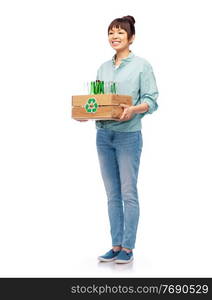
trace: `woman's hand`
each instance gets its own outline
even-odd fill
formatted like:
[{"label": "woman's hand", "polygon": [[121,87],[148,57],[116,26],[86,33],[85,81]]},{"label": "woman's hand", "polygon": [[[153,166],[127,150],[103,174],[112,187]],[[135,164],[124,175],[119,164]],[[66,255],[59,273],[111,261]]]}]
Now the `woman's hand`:
[{"label": "woman's hand", "polygon": [[124,110],[120,118],[121,119],[116,120],[119,121],[127,121],[131,119],[135,113],[134,110],[134,106],[130,106],[125,104],[120,104],[120,106],[124,108]]}]

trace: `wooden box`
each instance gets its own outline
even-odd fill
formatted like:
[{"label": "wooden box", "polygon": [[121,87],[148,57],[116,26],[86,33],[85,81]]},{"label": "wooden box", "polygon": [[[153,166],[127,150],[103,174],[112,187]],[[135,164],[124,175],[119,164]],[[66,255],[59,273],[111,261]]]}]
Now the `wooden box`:
[{"label": "wooden box", "polygon": [[122,104],[132,105],[132,97],[127,95],[113,94],[91,94],[89,95],[80,95],[72,96],[72,118],[78,120],[88,119],[103,120],[112,120],[119,119],[123,111],[123,107],[119,105]]}]

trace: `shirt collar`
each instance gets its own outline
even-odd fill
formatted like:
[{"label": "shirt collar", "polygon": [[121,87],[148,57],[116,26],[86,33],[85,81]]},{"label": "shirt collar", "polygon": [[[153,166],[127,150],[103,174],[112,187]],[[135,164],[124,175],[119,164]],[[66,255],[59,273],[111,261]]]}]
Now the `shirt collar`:
[{"label": "shirt collar", "polygon": [[[126,62],[127,62],[131,61],[134,56],[135,56],[133,52],[132,53],[131,49],[129,54],[125,59],[124,57],[121,61],[121,63]],[[112,62],[114,66],[115,64],[115,62],[116,54],[112,57]]]}]

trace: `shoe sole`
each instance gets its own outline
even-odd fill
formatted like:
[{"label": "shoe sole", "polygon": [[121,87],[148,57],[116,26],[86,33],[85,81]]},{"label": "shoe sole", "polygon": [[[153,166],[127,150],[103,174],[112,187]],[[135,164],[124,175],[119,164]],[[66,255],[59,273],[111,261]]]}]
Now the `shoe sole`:
[{"label": "shoe sole", "polygon": [[110,262],[115,260],[117,256],[116,257],[109,259],[101,258],[103,257],[98,257],[98,260],[102,262]]},{"label": "shoe sole", "polygon": [[128,260],[120,260],[116,259],[115,262],[115,263],[120,264],[126,264],[132,262],[134,258],[132,257]]}]

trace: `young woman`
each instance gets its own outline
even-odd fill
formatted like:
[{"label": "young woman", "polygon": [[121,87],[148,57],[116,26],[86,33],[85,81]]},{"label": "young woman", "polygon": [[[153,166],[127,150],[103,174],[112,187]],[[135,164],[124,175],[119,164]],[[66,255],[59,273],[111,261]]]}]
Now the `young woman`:
[{"label": "young woman", "polygon": [[126,16],[112,21],[108,28],[108,39],[110,45],[116,52],[112,59],[102,64],[98,70],[97,75],[97,80],[110,81],[114,81],[118,83],[118,94],[124,94],[131,95],[133,100],[133,106],[122,105],[124,110],[122,115],[118,121],[96,121],[96,130],[97,128],[96,142],[97,150],[101,173],[106,191],[108,201],[108,212],[110,224],[110,229],[112,241],[112,249],[97,258],[101,261],[110,261],[114,260],[117,263],[130,263],[133,259],[133,250],[135,246],[137,227],[139,219],[139,203],[137,189],[137,180],[139,168],[140,158],[143,143],[141,129],[141,118],[147,113],[152,114],[158,107],[156,100],[158,96],[158,91],[154,74],[150,63],[146,60],[133,54],[129,48],[135,37],[135,19],[131,16]]},{"label": "young woman", "polygon": [[132,95],[133,105],[129,106],[122,104],[123,112],[119,121],[109,120],[104,121],[100,120],[96,121],[96,144],[101,173],[107,195],[108,211],[110,226],[110,230],[112,241],[112,249],[97,258],[101,261],[114,261],[117,263],[130,263],[133,259],[133,250],[135,246],[137,227],[139,219],[139,204],[137,188],[137,181],[140,159],[143,143],[141,129],[141,119],[144,115],[153,113],[158,107],[156,100],[158,96],[158,91],[152,68],[149,62],[143,58],[136,56],[129,48],[133,42],[135,37],[135,29],[134,25],[135,21],[132,16],[126,16],[112,21],[108,28],[108,39],[110,45],[116,52],[112,59],[102,64],[98,70],[97,75],[97,80],[109,81],[113,81],[117,82],[118,90],[118,94]]}]

